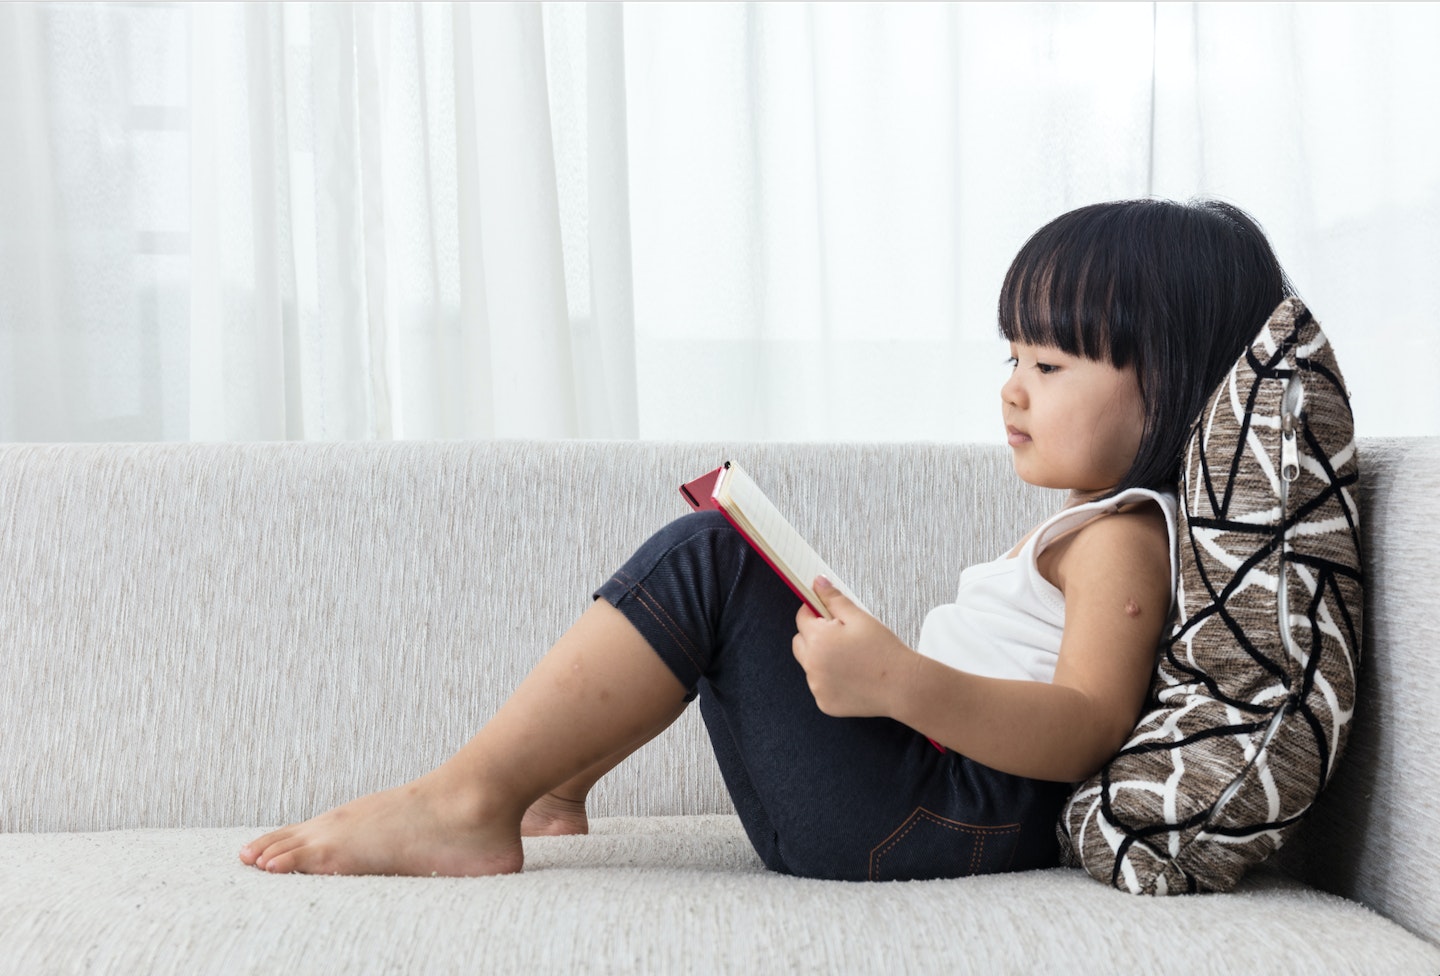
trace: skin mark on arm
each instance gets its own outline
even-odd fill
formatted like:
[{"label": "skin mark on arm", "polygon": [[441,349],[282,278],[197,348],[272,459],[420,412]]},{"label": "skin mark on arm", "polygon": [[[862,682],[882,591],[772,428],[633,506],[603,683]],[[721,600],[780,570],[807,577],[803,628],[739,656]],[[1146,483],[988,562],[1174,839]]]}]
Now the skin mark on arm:
[{"label": "skin mark on arm", "polygon": [[1125,614],[1129,617],[1134,618],[1138,618],[1141,614],[1141,608],[1133,598],[1129,598],[1126,602],[1124,609]]}]

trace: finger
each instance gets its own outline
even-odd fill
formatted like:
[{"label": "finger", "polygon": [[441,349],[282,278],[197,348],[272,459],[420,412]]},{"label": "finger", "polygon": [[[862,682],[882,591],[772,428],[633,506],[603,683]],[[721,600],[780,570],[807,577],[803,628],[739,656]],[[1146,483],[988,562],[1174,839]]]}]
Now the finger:
[{"label": "finger", "polygon": [[825,576],[819,574],[811,585],[833,617],[840,618],[842,609],[847,610],[853,607],[853,602]]}]

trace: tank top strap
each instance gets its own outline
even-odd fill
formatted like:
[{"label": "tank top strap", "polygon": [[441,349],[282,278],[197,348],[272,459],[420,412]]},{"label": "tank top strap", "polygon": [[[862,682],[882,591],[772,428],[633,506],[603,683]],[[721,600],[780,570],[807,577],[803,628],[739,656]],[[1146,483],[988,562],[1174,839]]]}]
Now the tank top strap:
[{"label": "tank top strap", "polygon": [[1052,540],[1084,523],[1102,515],[1116,513],[1123,505],[1146,500],[1157,502],[1165,516],[1170,540],[1172,580],[1176,569],[1176,499],[1174,495],[1138,487],[1125,490],[1111,497],[1061,510],[1040,525],[1028,545],[1031,559],[1037,557]]}]

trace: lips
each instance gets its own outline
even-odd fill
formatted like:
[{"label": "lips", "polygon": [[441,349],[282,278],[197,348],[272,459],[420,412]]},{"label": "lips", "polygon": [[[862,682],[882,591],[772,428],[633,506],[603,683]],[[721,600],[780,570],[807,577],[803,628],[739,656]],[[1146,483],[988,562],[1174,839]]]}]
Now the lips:
[{"label": "lips", "polygon": [[1011,425],[1006,425],[1007,443],[1012,447],[1016,447],[1028,443],[1032,440],[1029,435]]}]

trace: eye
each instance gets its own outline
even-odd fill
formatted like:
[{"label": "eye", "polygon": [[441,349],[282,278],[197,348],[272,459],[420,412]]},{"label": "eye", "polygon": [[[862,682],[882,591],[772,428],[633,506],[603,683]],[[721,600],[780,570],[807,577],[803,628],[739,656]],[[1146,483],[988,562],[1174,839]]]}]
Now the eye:
[{"label": "eye", "polygon": [[1048,375],[1058,371],[1061,368],[1057,365],[1038,362],[1036,364],[1036,369],[1043,375]]},{"label": "eye", "polygon": [[1018,367],[1018,359],[1014,355],[1005,360],[1005,364],[1013,370]]}]

